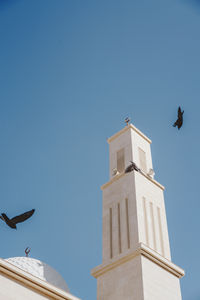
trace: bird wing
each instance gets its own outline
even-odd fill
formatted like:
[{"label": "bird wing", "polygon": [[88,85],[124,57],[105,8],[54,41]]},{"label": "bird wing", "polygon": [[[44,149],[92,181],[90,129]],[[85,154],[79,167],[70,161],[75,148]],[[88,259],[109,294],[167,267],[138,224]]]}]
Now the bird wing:
[{"label": "bird wing", "polygon": [[3,217],[1,215],[0,218],[1,219],[4,221],[5,221]]},{"label": "bird wing", "polygon": [[134,168],[136,171],[141,171],[140,168],[139,169],[137,165],[135,165]]},{"label": "bird wing", "polygon": [[35,210],[36,209],[32,209],[32,210],[26,212],[11,219],[11,221],[15,223],[16,224],[22,222],[26,220],[32,216]]},{"label": "bird wing", "polygon": [[178,118],[181,118],[182,116],[181,107],[179,105],[178,112]]},{"label": "bird wing", "polygon": [[182,118],[178,123],[178,129],[180,129],[181,128],[183,123]]},{"label": "bird wing", "polygon": [[131,165],[130,165],[125,169],[125,173],[131,172],[133,169],[132,163]]}]

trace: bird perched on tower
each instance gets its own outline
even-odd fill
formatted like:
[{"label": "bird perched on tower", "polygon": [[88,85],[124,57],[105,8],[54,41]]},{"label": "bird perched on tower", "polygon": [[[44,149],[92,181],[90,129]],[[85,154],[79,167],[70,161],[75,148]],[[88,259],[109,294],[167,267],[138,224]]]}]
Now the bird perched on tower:
[{"label": "bird perched on tower", "polygon": [[183,115],[184,111],[185,110],[181,111],[181,107],[179,105],[178,112],[178,118],[174,124],[173,125],[175,128],[177,125],[179,131],[179,129],[180,129],[183,123]]},{"label": "bird perched on tower", "polygon": [[132,161],[129,161],[132,163],[125,169],[125,173],[128,173],[134,170],[141,172],[141,169],[138,168],[136,164]]},{"label": "bird perched on tower", "polygon": [[112,176],[115,176],[119,174],[119,171],[115,168],[111,171],[113,171]]}]

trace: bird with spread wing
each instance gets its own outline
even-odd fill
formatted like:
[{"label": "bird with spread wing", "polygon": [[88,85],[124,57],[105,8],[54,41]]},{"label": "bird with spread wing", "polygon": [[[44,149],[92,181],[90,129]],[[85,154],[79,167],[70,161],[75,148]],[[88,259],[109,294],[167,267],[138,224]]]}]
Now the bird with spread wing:
[{"label": "bird with spread wing", "polygon": [[35,209],[33,209],[31,210],[26,212],[20,215],[14,217],[10,219],[11,218],[7,218],[9,217],[4,213],[1,214],[0,219],[1,219],[10,227],[14,229],[17,229],[16,224],[19,223],[23,222],[32,216],[35,211]]}]

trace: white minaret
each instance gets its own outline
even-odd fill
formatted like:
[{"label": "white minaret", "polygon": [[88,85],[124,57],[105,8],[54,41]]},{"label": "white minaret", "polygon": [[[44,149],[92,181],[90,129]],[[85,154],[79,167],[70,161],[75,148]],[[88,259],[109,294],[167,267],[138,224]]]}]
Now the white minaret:
[{"label": "white minaret", "polygon": [[[92,274],[97,280],[97,300],[182,300],[179,279],[184,275],[184,271],[179,267],[172,263],[171,259],[167,224],[163,192],[164,187],[153,179],[153,175],[147,175],[152,167],[151,150],[150,148],[151,140],[131,124],[126,127],[108,139],[110,158],[110,180],[100,188],[103,190],[103,263],[92,270]],[[143,171],[141,172],[133,171],[129,173],[124,173],[125,168],[130,164],[131,160]]]}]

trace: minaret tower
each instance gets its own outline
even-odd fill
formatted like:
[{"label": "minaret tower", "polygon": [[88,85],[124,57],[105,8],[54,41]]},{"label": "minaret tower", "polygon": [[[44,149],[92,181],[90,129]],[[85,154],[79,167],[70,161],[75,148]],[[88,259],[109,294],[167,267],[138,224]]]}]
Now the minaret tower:
[{"label": "minaret tower", "polygon": [[[110,159],[110,180],[101,187],[103,194],[103,263],[92,270],[92,274],[97,280],[97,300],[182,300],[179,279],[184,275],[184,271],[173,263],[171,261],[170,249],[163,192],[164,188],[161,184],[154,180],[150,145],[152,141],[130,123],[129,125],[108,139]],[[124,173],[125,168],[130,164],[131,161],[135,162],[142,172],[133,171],[129,173]]]}]

